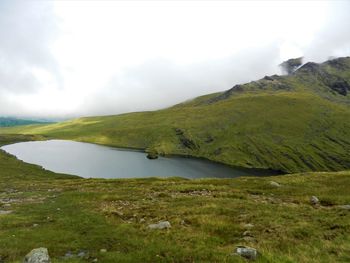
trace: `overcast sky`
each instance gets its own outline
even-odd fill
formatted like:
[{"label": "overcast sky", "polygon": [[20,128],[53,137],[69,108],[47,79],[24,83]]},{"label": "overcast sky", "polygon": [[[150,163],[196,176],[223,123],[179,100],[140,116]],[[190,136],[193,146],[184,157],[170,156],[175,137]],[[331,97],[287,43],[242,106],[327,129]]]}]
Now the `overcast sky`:
[{"label": "overcast sky", "polygon": [[212,1],[59,1],[1,0],[0,5],[0,116],[69,118],[79,116],[113,114],[134,111],[160,109],[202,94],[226,90],[237,84],[257,79],[267,75],[279,73],[278,64],[291,57],[305,56],[306,60],[320,62],[332,56],[350,56],[350,1],[273,1],[269,2],[257,1]]}]

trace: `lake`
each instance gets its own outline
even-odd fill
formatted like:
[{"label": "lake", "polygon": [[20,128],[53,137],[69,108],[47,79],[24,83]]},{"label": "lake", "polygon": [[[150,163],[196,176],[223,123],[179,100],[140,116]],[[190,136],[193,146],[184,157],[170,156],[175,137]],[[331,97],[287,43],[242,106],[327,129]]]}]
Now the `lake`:
[{"label": "lake", "polygon": [[134,178],[157,177],[172,177],[174,176],[188,178],[230,178],[242,176],[263,176],[275,174],[269,170],[255,169],[236,168],[200,159],[179,157],[160,157],[154,160],[147,159],[144,152],[116,148],[87,143],[63,140],[49,140],[45,141],[24,142],[3,146],[1,149],[28,163],[39,165],[46,169],[59,173],[77,175],[86,178]]}]

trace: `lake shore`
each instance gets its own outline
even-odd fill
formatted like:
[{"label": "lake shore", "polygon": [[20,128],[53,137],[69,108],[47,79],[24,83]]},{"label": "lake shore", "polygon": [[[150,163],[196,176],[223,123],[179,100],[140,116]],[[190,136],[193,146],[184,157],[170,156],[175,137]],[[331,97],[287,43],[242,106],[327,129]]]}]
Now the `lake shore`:
[{"label": "lake shore", "polygon": [[74,174],[86,178],[132,178],[159,177],[168,177],[177,176],[190,179],[197,178],[233,178],[241,176],[269,176],[283,174],[280,172],[264,169],[238,167],[230,166],[200,158],[196,158],[172,155],[166,157],[160,156],[155,160],[148,160],[143,152],[93,144],[66,140],[54,140],[27,141],[3,146],[0,148],[26,162],[39,165],[51,171],[62,173]]}]

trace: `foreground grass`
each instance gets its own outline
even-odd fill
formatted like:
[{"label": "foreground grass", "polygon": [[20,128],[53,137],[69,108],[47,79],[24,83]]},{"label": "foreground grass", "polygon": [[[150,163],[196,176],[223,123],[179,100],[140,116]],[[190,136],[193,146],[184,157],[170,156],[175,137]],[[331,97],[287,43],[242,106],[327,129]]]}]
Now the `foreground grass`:
[{"label": "foreground grass", "polygon": [[[350,204],[350,172],[299,174],[266,178],[253,178],[189,180],[177,178],[165,179],[156,178],[119,180],[87,179],[52,173],[37,166],[24,163],[0,150],[0,210],[11,210],[13,213],[0,215],[0,258],[6,262],[20,262],[31,249],[42,246],[47,247],[54,262],[90,262],[97,258],[99,262],[245,262],[245,260],[231,254],[237,245],[247,245],[257,248],[261,255],[258,262],[350,262],[350,211],[343,209],[338,205]],[[151,230],[146,227],[161,220],[167,220],[173,225],[170,230]],[[316,207],[310,206],[309,199],[313,195],[318,196],[322,206]],[[1,139],[0,144],[33,138],[16,138],[9,136]],[[69,251],[75,255],[84,250],[86,256],[63,259],[64,255]],[[276,188],[268,183],[272,180],[281,183],[282,187]],[[249,237],[243,238],[243,232],[250,230]],[[107,253],[102,253],[99,249],[106,249]]]}]

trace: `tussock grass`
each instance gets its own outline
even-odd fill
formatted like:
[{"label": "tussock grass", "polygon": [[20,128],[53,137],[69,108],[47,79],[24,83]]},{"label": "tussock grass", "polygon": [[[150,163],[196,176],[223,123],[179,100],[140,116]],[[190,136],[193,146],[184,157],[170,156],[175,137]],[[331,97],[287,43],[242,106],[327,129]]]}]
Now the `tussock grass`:
[{"label": "tussock grass", "polygon": [[[0,151],[0,197],[1,209],[12,210],[12,214],[0,215],[0,257],[7,262],[20,262],[31,249],[42,246],[47,247],[54,262],[86,262],[98,258],[99,262],[246,262],[239,257],[231,255],[236,245],[247,245],[257,248],[261,255],[257,262],[348,262],[350,258],[350,211],[342,209],[338,205],[350,204],[350,172],[324,173],[308,173],[269,177],[245,177],[233,179],[206,179],[190,180],[179,178],[160,179],[160,178],[116,180],[98,179],[82,179],[77,177],[52,173],[37,166],[24,163],[5,153]],[[151,230],[146,227],[161,220],[167,220],[173,225],[169,230]],[[69,250],[75,255],[82,250],[87,252],[86,258],[62,259]],[[322,205],[317,207],[311,206],[308,199],[315,194],[320,200]],[[1,137],[2,143],[16,141],[20,138]],[[244,240],[243,232],[250,230],[251,239]],[[269,184],[271,180],[281,183],[281,187],[274,187]],[[10,206],[4,206],[8,200],[12,200]],[[99,251],[103,248],[107,249],[106,254]],[[246,224],[255,225],[248,229]]]}]

